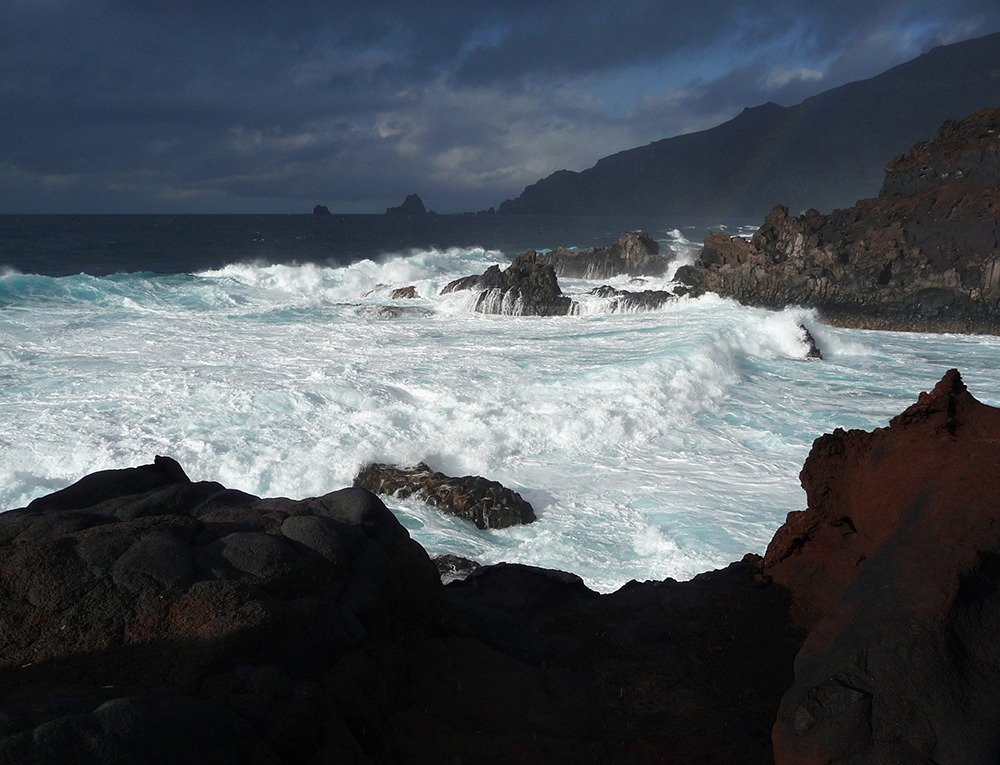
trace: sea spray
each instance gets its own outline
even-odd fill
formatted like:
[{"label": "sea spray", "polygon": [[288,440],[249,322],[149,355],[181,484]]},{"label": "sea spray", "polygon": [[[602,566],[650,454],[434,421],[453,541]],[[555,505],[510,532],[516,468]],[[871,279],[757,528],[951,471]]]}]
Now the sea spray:
[{"label": "sea spray", "polygon": [[[95,470],[148,463],[156,453],[175,456],[191,476],[261,495],[315,496],[350,484],[359,467],[371,461],[412,464],[422,460],[449,474],[482,474],[519,491],[540,516],[530,527],[482,532],[416,501],[385,498],[413,535],[433,553],[453,552],[488,563],[507,560],[574,571],[603,591],[635,578],[687,577],[762,549],[787,512],[805,506],[796,476],[814,438],[835,427],[881,427],[954,365],[980,398],[993,404],[1000,347],[996,338],[863,332],[826,327],[815,312],[793,309],[777,312],[747,308],[713,296],[672,300],[658,310],[631,314],[602,312],[596,300],[584,315],[546,318],[476,314],[475,295],[439,295],[450,280],[510,262],[497,251],[471,248],[427,250],[344,266],[243,263],[186,274],[45,277],[7,273],[0,282],[0,509],[19,506]],[[424,310],[381,321],[358,313],[362,307],[417,306]],[[827,360],[808,361],[798,324],[807,324]],[[565,280],[563,291],[582,304],[593,282]],[[621,279],[608,282],[618,289],[668,289],[666,279],[636,285]],[[391,291],[415,285],[417,300],[392,300]]]}]

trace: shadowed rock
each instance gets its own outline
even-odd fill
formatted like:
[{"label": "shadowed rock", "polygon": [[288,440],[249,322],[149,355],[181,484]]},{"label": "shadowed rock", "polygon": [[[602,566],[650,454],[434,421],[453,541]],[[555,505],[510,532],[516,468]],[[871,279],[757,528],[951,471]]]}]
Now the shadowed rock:
[{"label": "shadowed rock", "polygon": [[415,496],[447,513],[473,522],[479,528],[501,528],[535,521],[535,515],[531,505],[518,494],[499,483],[479,476],[451,477],[433,471],[423,462],[412,468],[401,468],[389,465],[373,463],[362,469],[354,481],[354,485],[379,494],[403,497]]}]

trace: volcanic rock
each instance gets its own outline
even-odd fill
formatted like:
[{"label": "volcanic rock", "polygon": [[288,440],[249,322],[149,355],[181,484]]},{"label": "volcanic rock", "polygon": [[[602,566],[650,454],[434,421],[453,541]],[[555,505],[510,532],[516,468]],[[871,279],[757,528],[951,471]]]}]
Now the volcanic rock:
[{"label": "volcanic rock", "polygon": [[774,731],[775,760],[778,765],[824,763],[964,763],[997,761],[1000,745],[994,732],[1000,719],[1000,587],[1000,461],[996,447],[1000,434],[1000,410],[981,404],[968,392],[956,370],[950,370],[932,391],[884,427],[871,432],[837,430],[816,440],[801,474],[809,509],[792,513],[769,545],[763,570],[790,593],[792,622],[811,631],[795,661],[795,681],[783,698]]},{"label": "volcanic rock", "polygon": [[583,251],[568,250],[561,247],[549,252],[536,254],[537,263],[551,265],[558,277],[589,279],[605,279],[621,275],[640,276],[662,276],[674,258],[659,255],[659,244],[643,232],[624,232],[610,247],[592,247]]},{"label": "volcanic rock", "polygon": [[414,299],[419,297],[415,287],[412,286],[405,287],[394,289],[390,296],[393,299]]},{"label": "volcanic rock", "polygon": [[441,294],[462,290],[478,290],[479,294],[475,307],[476,312],[493,314],[550,316],[565,315],[571,311],[572,300],[563,295],[552,266],[539,263],[536,251],[529,251],[517,257],[508,268],[502,271],[495,265],[490,267],[482,275],[465,277],[451,282],[443,288]]},{"label": "volcanic rock", "polygon": [[317,216],[327,216],[331,214],[329,208],[323,205],[317,204],[313,209],[313,214]]},{"label": "volcanic rock", "polygon": [[881,197],[859,201],[855,207],[823,215],[811,209],[794,218],[783,205],[774,208],[750,242],[722,234],[709,235],[696,266],[679,269],[678,278],[696,290],[706,289],[748,304],[776,308],[794,304],[816,307],[830,323],[861,328],[1000,333],[1000,142],[1000,109],[984,109],[959,122],[945,123],[938,138],[912,147],[910,154],[890,161]]},{"label": "volcanic rock", "polygon": [[447,513],[473,522],[479,529],[502,528],[534,521],[535,515],[531,505],[518,494],[499,483],[479,476],[452,477],[433,471],[423,462],[412,468],[401,468],[389,465],[373,463],[362,469],[354,480],[354,485],[378,494],[391,495],[403,498],[414,496]]}]

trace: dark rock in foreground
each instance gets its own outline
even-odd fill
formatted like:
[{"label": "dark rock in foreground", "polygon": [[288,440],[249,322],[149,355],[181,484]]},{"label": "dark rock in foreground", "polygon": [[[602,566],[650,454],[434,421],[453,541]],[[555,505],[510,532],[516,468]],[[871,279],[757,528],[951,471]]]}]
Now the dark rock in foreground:
[{"label": "dark rock in foreground", "polygon": [[451,282],[442,289],[442,294],[463,290],[475,290],[480,292],[475,307],[476,312],[495,314],[551,316],[564,315],[570,312],[572,300],[562,294],[553,267],[538,262],[538,255],[534,250],[518,256],[507,269],[501,271],[498,266],[491,266],[482,275],[465,277]]},{"label": "dark rock in foreground", "polygon": [[710,290],[748,304],[775,308],[793,304],[818,307],[827,321],[846,326],[879,329],[1000,333],[1000,120],[1000,109],[985,109],[959,122],[946,122],[935,140],[915,145],[908,155],[893,159],[888,165],[881,197],[859,201],[855,207],[823,215],[812,209],[794,218],[785,207],[775,207],[750,242],[722,234],[709,235],[696,266],[681,268],[677,277],[696,290]]},{"label": "dark rock in foreground", "polygon": [[538,263],[552,266],[558,277],[589,279],[605,279],[621,275],[638,276],[663,276],[674,258],[659,255],[659,244],[643,232],[625,232],[610,247],[592,247],[583,251],[567,250],[561,247],[549,252],[537,254],[536,259]]},{"label": "dark rock in foreground", "polygon": [[500,528],[535,521],[535,515],[531,505],[515,492],[494,481],[478,476],[450,477],[432,470],[423,462],[412,468],[403,468],[382,464],[370,464],[361,470],[354,481],[354,485],[382,495],[393,495],[404,499],[413,495],[446,513],[471,521],[480,529]]}]

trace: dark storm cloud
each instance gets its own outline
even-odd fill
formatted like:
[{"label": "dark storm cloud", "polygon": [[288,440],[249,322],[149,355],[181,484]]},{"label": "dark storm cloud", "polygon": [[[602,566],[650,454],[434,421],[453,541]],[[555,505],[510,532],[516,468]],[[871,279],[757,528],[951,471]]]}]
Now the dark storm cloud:
[{"label": "dark storm cloud", "polygon": [[1000,10],[994,0],[949,3],[836,0],[817,2],[702,0],[698,2],[551,2],[475,3],[443,0],[421,3],[244,0],[225,4],[171,0],[7,0],[0,13],[0,211],[304,210],[321,201],[341,210],[376,210],[417,189],[431,206],[446,211],[492,205],[559,167],[582,169],[608,153],[681,132],[708,127],[766,99],[790,104],[826,88],[875,73],[938,45],[1000,29]]}]

